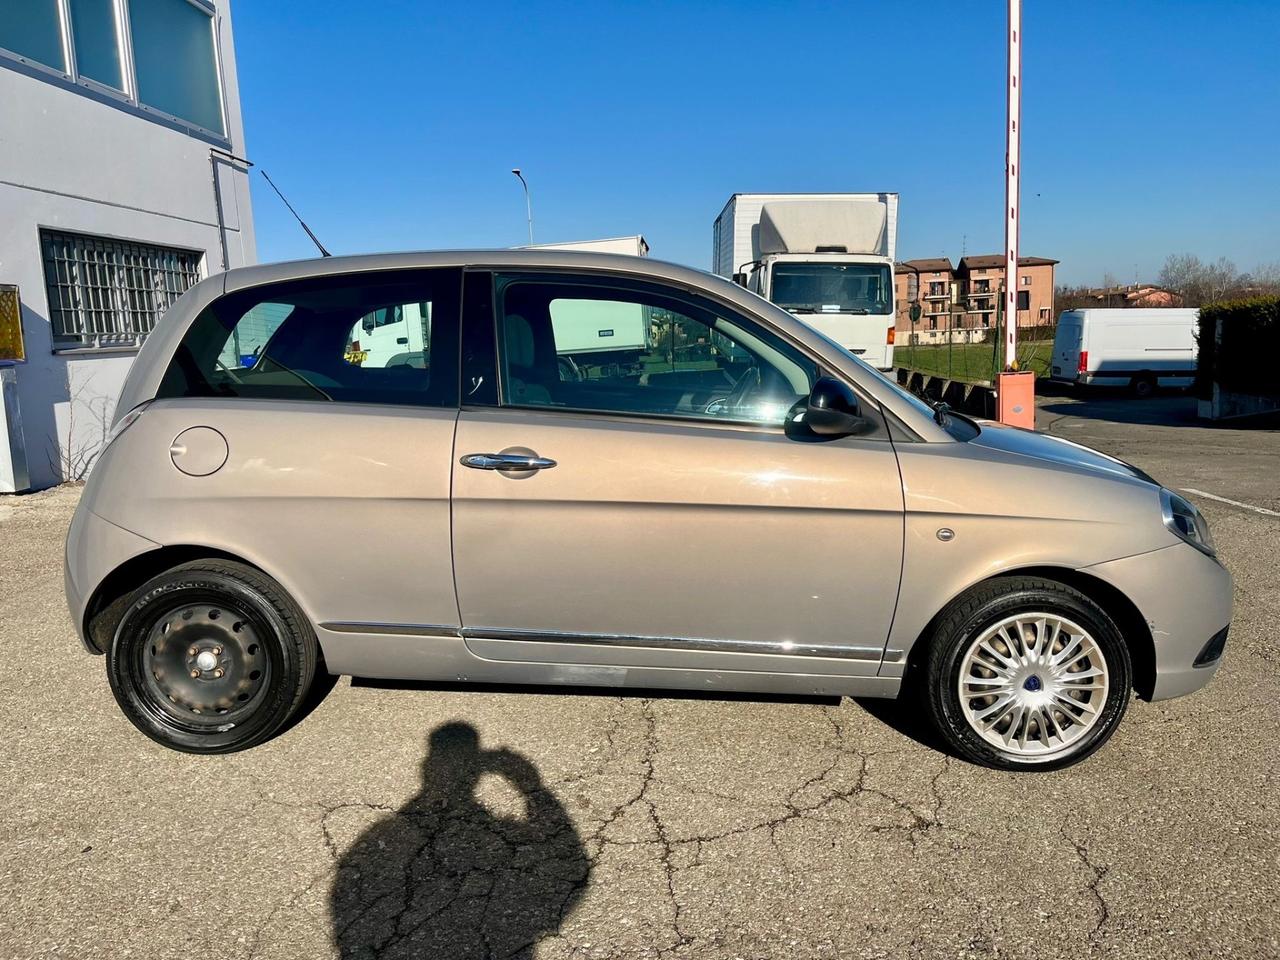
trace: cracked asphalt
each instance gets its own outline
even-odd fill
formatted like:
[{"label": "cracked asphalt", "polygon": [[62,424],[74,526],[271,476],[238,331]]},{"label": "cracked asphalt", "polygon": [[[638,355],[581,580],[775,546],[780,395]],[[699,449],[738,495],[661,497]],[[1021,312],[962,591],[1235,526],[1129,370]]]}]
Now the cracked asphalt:
[{"label": "cracked asphalt", "polygon": [[[1207,691],[1155,705],[1134,701],[1114,740],[1086,764],[1048,775],[1008,775],[977,768],[939,752],[908,703],[383,686],[341,680],[304,720],[272,742],[244,754],[204,759],[168,752],[133,731],[114,706],[99,659],[82,654],[67,620],[61,592],[61,542],[79,491],[67,487],[0,503],[0,957],[434,958],[1273,957],[1280,955],[1280,690],[1273,625],[1280,620],[1280,519],[1201,499],[1237,585],[1236,612],[1225,664]],[[1139,408],[1118,398],[1040,400],[1039,427],[1131,460],[1165,483],[1280,510],[1280,432],[1201,428],[1186,398],[1161,398]]]}]

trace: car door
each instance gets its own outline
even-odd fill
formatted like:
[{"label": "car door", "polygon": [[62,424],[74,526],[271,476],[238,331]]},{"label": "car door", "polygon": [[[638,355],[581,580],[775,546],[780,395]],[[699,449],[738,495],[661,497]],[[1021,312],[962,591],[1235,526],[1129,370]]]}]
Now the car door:
[{"label": "car door", "polygon": [[[462,410],[458,421],[453,472],[454,563],[460,614],[472,652],[488,659],[873,676],[881,659],[898,591],[903,545],[903,501],[896,457],[878,409],[865,407],[872,425],[866,435],[822,442],[789,421],[820,371],[812,359],[758,322],[705,297],[657,284],[601,275],[476,273],[466,279]],[[581,349],[584,318],[594,305],[610,325],[600,327],[601,342],[628,310],[643,318],[647,342],[633,350]],[[574,352],[556,349],[562,331]]]}]

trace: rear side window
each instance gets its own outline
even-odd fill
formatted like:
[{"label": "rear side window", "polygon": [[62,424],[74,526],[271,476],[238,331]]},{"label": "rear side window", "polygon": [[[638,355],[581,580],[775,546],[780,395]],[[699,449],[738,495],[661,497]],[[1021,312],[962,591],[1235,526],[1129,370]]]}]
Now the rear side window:
[{"label": "rear side window", "polygon": [[192,324],[172,358],[157,397],[227,397],[454,407],[457,401],[457,334],[461,273],[458,269],[324,277],[267,285],[229,295],[210,305]]}]

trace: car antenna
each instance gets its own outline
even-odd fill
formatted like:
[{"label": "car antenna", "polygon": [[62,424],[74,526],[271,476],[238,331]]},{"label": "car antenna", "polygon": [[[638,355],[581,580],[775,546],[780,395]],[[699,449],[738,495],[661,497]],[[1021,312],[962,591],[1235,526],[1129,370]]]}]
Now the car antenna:
[{"label": "car antenna", "polygon": [[323,245],[305,222],[291,205],[271,179],[264,169],[259,168],[263,176],[301,226],[311,240],[319,250],[322,257],[331,257],[330,253]]}]

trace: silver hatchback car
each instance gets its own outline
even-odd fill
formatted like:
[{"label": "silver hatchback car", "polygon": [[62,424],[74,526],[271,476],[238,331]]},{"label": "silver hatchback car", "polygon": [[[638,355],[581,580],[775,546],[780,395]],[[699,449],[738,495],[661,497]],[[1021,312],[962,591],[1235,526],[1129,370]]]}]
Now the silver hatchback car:
[{"label": "silver hatchback car", "polygon": [[334,258],[233,270],[201,282],[176,303],[142,348],[123,391],[110,440],[87,485],[67,538],[66,589],[73,620],[88,650],[106,654],[108,681],[124,713],[145,734],[180,751],[223,753],[259,744],[289,723],[318,671],[382,678],[891,697],[914,690],[950,749],[974,762],[1007,769],[1055,769],[1084,758],[1109,739],[1134,692],[1154,700],[1193,692],[1214,675],[1226,641],[1233,589],[1196,508],[1127,464],[1059,439],[933,410],[782,310],[726,281],[683,267],[628,257],[530,250]]}]

